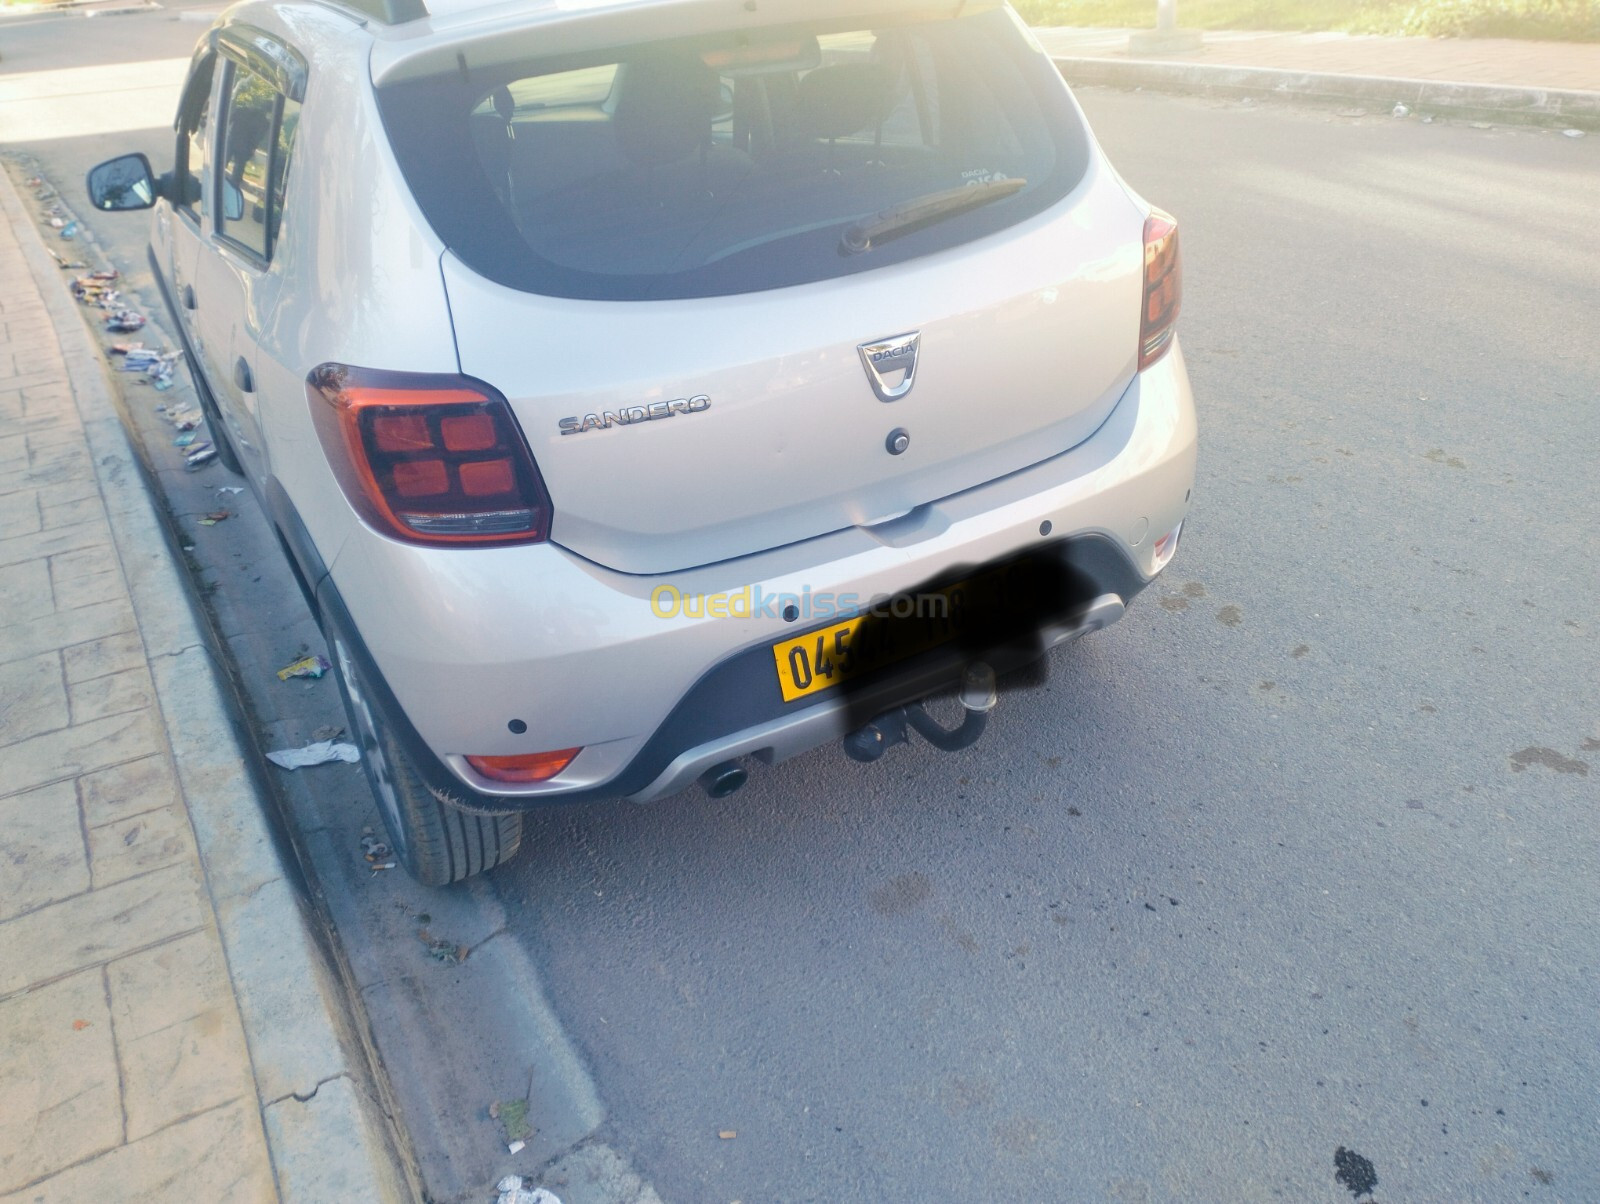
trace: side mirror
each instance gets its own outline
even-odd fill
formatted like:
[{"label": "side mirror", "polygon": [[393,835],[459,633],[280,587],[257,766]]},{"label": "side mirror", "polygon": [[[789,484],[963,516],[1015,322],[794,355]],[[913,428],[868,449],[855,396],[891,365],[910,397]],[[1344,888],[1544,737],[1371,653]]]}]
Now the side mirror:
[{"label": "side mirror", "polygon": [[244,213],[244,198],[241,190],[225,178],[222,182],[223,208],[223,218],[228,221],[238,221],[243,219]]},{"label": "side mirror", "polygon": [[92,168],[87,175],[87,188],[92,205],[101,211],[122,211],[152,208],[160,192],[146,156],[140,152],[111,159]]}]

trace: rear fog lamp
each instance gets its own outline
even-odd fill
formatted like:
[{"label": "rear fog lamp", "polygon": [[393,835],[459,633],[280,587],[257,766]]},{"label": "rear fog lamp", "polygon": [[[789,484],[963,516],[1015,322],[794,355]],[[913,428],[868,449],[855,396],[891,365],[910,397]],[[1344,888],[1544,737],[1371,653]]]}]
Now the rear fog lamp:
[{"label": "rear fog lamp", "polygon": [[466,756],[466,760],[473,769],[484,777],[494,781],[510,783],[527,783],[547,781],[563,771],[581,751],[581,747],[512,756]]}]

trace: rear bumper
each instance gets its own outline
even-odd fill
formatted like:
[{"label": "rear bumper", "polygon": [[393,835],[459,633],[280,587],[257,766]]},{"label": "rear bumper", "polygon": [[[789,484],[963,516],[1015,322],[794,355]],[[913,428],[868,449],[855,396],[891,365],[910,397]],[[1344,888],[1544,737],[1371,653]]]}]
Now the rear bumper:
[{"label": "rear bumper", "polygon": [[[1195,471],[1195,417],[1180,349],[1134,380],[1101,429],[1068,453],[870,529],[855,528],[740,560],[660,577],[619,575],[550,545],[471,552],[408,547],[373,535],[349,540],[317,588],[320,609],[364,661],[382,718],[410,750],[419,772],[437,794],[459,804],[503,810],[622,797],[645,801],[674,793],[723,760],[746,757],[771,764],[839,738],[882,711],[934,692],[954,680],[974,650],[948,646],[883,671],[868,682],[784,703],[778,690],[771,645],[830,624],[823,615],[787,622],[780,613],[742,617],[662,618],[651,606],[652,592],[666,584],[688,598],[758,588],[765,597],[813,598],[824,592],[867,599],[917,590],[1020,554],[1043,555],[1065,566],[1082,598],[1032,643],[987,655],[1002,670],[1113,621],[1158,571],[1152,545],[1184,520]],[[465,755],[508,755],[577,746],[585,750],[550,782],[511,786],[485,781],[466,763]]]}]

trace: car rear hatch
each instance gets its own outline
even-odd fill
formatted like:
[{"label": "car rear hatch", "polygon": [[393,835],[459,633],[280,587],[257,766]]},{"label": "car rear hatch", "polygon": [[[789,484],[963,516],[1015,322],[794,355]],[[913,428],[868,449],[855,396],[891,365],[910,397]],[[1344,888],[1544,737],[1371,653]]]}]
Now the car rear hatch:
[{"label": "car rear hatch", "polygon": [[1060,80],[1003,9],[967,16],[794,23],[747,34],[714,29],[702,36],[415,78],[380,89],[380,103],[409,184],[448,248],[442,264],[462,368],[509,398],[554,502],[552,540],[621,572],[660,573],[723,560],[855,525],[870,526],[1063,452],[1094,432],[1135,371],[1142,283],[1142,214],[1101,163]]}]

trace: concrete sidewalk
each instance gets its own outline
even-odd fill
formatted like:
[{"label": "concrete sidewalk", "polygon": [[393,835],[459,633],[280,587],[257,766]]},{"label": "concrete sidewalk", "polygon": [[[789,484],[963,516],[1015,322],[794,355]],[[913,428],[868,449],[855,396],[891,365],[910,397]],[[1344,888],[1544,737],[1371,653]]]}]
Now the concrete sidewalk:
[{"label": "concrete sidewalk", "polygon": [[301,1201],[406,1199],[410,1193],[369,1088],[370,1074],[241,755],[207,650],[113,404],[98,352],[8,177],[0,170],[0,949],[0,1204],[51,1201]]},{"label": "concrete sidewalk", "polygon": [[1236,96],[1292,96],[1389,108],[1399,101],[1423,111],[1502,121],[1600,128],[1600,43],[1537,42],[1506,39],[1455,39],[1312,33],[1206,31],[1198,51],[1130,54],[1128,29],[1041,27],[1033,32],[1070,82],[1145,87]]},{"label": "concrete sidewalk", "polygon": [[1314,33],[1206,31],[1198,52],[1128,54],[1130,29],[1058,27],[1033,30],[1043,46],[1055,57],[1164,61],[1236,67],[1257,67],[1295,71],[1543,89],[1600,90],[1600,43],[1539,42],[1508,39],[1460,39]]}]

